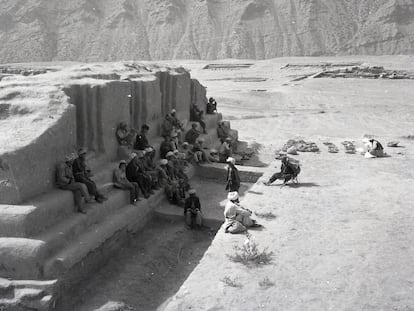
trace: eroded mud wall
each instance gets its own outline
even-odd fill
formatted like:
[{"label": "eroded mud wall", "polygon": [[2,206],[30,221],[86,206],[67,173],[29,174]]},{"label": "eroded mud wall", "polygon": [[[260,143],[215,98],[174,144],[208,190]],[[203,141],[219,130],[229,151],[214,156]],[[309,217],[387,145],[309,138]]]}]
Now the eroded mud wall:
[{"label": "eroded mud wall", "polygon": [[10,153],[3,154],[1,157],[4,163],[6,163],[7,169],[0,170],[0,180],[7,181],[0,188],[0,204],[17,204],[23,201],[30,202],[30,198],[54,188],[55,180],[55,170],[56,164],[64,159],[65,155],[73,151],[76,146],[76,109],[72,105],[68,105],[67,109],[56,123],[46,131],[35,141],[23,148]]},{"label": "eroded mud wall", "polygon": [[195,79],[191,79],[191,104],[193,104],[197,105],[199,109],[204,111],[205,113],[206,111],[206,106],[207,102],[206,93],[206,89],[199,81]]}]

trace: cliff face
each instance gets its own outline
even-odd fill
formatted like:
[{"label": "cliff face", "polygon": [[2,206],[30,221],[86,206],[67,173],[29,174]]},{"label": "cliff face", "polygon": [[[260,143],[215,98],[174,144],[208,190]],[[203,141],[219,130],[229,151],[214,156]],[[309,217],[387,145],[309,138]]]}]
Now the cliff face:
[{"label": "cliff face", "polygon": [[67,60],[86,61],[104,61],[132,59],[167,59],[270,58],[282,56],[307,56],[349,54],[414,54],[414,0],[199,0],[53,0],[0,0],[0,62]]}]

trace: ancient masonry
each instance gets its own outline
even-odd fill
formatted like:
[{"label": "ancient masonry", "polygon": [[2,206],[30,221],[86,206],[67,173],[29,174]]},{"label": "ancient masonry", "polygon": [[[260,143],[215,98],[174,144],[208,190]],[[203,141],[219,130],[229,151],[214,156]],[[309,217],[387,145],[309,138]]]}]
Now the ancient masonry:
[{"label": "ancient masonry", "polygon": [[[0,117],[12,125],[24,119],[27,134],[13,150],[0,150],[0,178],[3,182],[0,187],[0,308],[5,307],[14,310],[49,310],[62,292],[98,268],[104,259],[121,246],[127,235],[140,229],[152,217],[153,211],[164,198],[161,190],[137,206],[130,205],[127,193],[112,188],[112,170],[116,166],[118,145],[114,133],[119,121],[126,121],[138,129],[144,122],[151,126],[150,136],[152,144],[158,149],[160,143],[159,132],[163,116],[173,108],[177,109],[178,116],[189,127],[189,112],[191,103],[197,103],[201,109],[205,108],[206,92],[204,87],[182,68],[160,67],[152,64],[114,63],[113,64],[67,65],[41,69],[3,68],[0,85]],[[89,204],[87,215],[75,214],[72,192],[54,189],[55,166],[65,155],[82,146],[90,150],[88,162],[96,173],[94,179],[109,198],[104,204]],[[213,115],[206,118],[207,128],[214,129],[221,115]],[[217,141],[216,130],[210,130],[210,135],[205,137],[208,144]],[[29,130],[37,129],[36,124],[45,125],[39,130]],[[36,109],[31,110],[30,105],[36,103]]]}]

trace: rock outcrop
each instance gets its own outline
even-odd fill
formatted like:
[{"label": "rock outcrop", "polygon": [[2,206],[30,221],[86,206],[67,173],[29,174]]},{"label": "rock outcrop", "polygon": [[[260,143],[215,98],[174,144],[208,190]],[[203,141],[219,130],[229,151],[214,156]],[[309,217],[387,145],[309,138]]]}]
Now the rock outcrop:
[{"label": "rock outcrop", "polygon": [[283,56],[309,56],[351,54],[412,54],[414,50],[414,2],[410,0],[223,0],[84,0],[62,1],[36,0],[0,0],[0,62],[44,61],[59,60],[92,61],[107,61],[133,59],[157,60],[162,59],[272,58]]}]

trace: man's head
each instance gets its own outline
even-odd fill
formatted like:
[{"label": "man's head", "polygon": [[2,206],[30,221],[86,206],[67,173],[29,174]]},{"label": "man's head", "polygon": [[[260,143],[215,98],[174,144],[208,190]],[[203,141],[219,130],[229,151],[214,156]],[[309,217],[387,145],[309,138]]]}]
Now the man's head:
[{"label": "man's head", "polygon": [[176,114],[176,109],[172,109],[171,112],[171,116],[175,116]]},{"label": "man's head", "polygon": [[212,156],[216,156],[218,154],[218,150],[216,149],[212,149],[211,148],[210,153]]},{"label": "man's head", "polygon": [[122,129],[127,129],[128,126],[126,122],[122,121],[121,123],[120,121],[119,127]]},{"label": "man's head", "polygon": [[85,148],[80,148],[78,151],[78,157],[82,159],[85,159],[86,155],[87,152]]},{"label": "man's head", "polygon": [[239,195],[237,191],[233,191],[235,192],[229,192],[228,194],[228,198],[227,196],[228,200],[229,200],[233,202],[238,201],[239,197]]},{"label": "man's head", "polygon": [[140,150],[137,154],[138,158],[140,158],[141,159],[145,157],[145,152],[146,154],[145,150]]},{"label": "man's head", "polygon": [[213,102],[214,100],[213,96],[212,98],[211,96],[209,99],[209,102]]},{"label": "man's head", "polygon": [[150,156],[153,150],[151,147],[146,147],[148,148],[144,148],[146,149],[144,150],[146,155]]},{"label": "man's head", "polygon": [[185,149],[188,149],[189,147],[189,143],[187,142],[183,142],[182,146],[184,150]]},{"label": "man's head", "polygon": [[119,168],[124,171],[125,171],[127,163],[125,160],[121,160],[119,164]]},{"label": "man's head", "polygon": [[197,123],[192,123],[191,127],[192,125],[192,129],[196,130],[197,128]]},{"label": "man's head", "polygon": [[171,151],[170,151],[166,154],[166,158],[169,159],[173,158],[174,157],[174,153]]},{"label": "man's head", "polygon": [[166,166],[168,164],[168,160],[166,159],[161,159],[159,163],[161,167],[162,166]]},{"label": "man's head", "polygon": [[196,190],[194,189],[190,189],[188,192],[190,196],[195,196],[196,194]]},{"label": "man's head", "polygon": [[65,163],[69,165],[71,165],[74,159],[75,158],[73,154],[68,154],[70,155],[65,156]]},{"label": "man's head", "polygon": [[134,160],[137,156],[137,154],[135,153],[131,153],[129,157],[130,162],[131,161]]},{"label": "man's head", "polygon": [[236,161],[234,158],[230,157],[228,158],[227,158],[226,162],[230,164],[235,165]]},{"label": "man's head", "polygon": [[200,138],[197,139],[197,143],[201,146],[204,142],[204,139],[200,137]]},{"label": "man's head", "polygon": [[142,134],[143,132],[144,134],[148,132],[150,128],[149,127],[147,124],[143,124],[141,127]]}]

